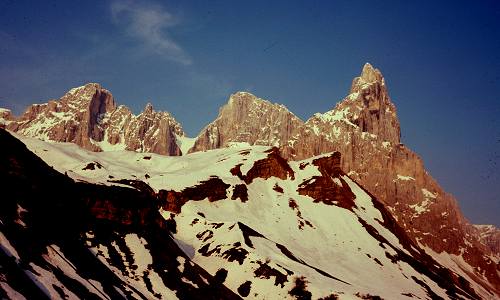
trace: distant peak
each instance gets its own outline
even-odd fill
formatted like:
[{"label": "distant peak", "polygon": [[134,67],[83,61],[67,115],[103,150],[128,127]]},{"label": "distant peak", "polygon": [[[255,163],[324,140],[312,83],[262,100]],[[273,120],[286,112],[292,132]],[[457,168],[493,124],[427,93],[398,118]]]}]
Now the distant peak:
[{"label": "distant peak", "polygon": [[101,90],[99,91],[105,91],[109,93],[110,92],[102,88],[102,86],[98,83],[85,83],[87,84],[70,89],[68,92],[69,95],[73,95],[84,92],[85,93]]},{"label": "distant peak", "polygon": [[92,82],[88,83],[87,83],[83,86],[86,87],[90,87],[100,89],[103,87],[98,83]]},{"label": "distant peak", "polygon": [[362,69],[361,73],[359,77],[355,77],[352,84],[350,93],[358,92],[359,90],[363,89],[365,85],[373,83],[378,83],[382,85],[384,85],[385,84],[383,76],[379,69],[374,68],[370,63],[365,63]]},{"label": "distant peak", "polygon": [[365,83],[370,83],[378,81],[382,81],[383,77],[380,71],[379,70],[374,68],[371,64],[367,62],[363,67],[360,77]]},{"label": "distant peak", "polygon": [[249,100],[250,99],[256,99],[257,97],[251,93],[243,91],[239,91],[235,93],[230,95],[230,99],[236,98]]},{"label": "distant peak", "polygon": [[149,102],[148,102],[145,107],[144,110],[145,113],[152,113],[153,111],[153,105]]},{"label": "distant peak", "polygon": [[229,98],[228,104],[234,104],[235,102],[240,103],[254,102],[255,100],[259,99],[259,98],[249,92],[239,91],[238,92],[231,94]]},{"label": "distant peak", "polygon": [[243,91],[239,91],[235,93],[232,95],[239,96],[247,96],[256,97],[256,96],[249,92]]}]

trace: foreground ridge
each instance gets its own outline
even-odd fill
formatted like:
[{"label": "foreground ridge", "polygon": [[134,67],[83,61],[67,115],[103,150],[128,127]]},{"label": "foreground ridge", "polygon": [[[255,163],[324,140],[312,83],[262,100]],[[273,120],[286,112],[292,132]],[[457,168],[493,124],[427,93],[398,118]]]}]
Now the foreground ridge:
[{"label": "foreground ridge", "polygon": [[[287,162],[275,147],[235,147],[175,157],[129,152],[90,152],[70,144],[58,144],[17,136],[25,145],[0,129],[1,152],[0,177],[7,184],[1,213],[2,223],[0,227],[5,264],[8,268],[0,289],[10,296],[43,297],[110,298],[226,299],[253,298],[259,299],[312,298],[350,299],[354,298],[395,299],[403,297],[438,299],[487,299],[495,295],[476,284],[465,272],[458,273],[433,258],[409,238],[384,205],[341,170],[341,154],[336,152],[297,162]],[[72,194],[72,201],[67,201],[67,194]]]}]

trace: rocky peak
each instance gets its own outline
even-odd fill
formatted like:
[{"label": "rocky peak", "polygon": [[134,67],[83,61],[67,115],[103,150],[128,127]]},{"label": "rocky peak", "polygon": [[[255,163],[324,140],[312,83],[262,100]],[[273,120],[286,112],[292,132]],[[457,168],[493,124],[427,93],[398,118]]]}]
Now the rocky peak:
[{"label": "rocky peak", "polygon": [[148,102],[145,107],[143,113],[146,114],[152,114],[153,112],[153,105],[149,102]]},{"label": "rocky peak", "polygon": [[239,91],[231,95],[230,96],[228,102],[229,105],[236,103],[245,103],[257,101],[262,101],[262,100],[251,93],[243,91]]},{"label": "rocky peak", "polygon": [[[100,108],[100,110],[105,111],[111,111],[115,109],[116,105],[113,97],[111,93],[107,90],[103,88],[100,84],[96,83],[88,83],[82,86],[70,89],[60,100],[61,104],[65,104],[74,109],[79,108],[84,108],[89,105]],[[57,102],[56,100],[51,102]]]},{"label": "rocky peak", "polygon": [[0,118],[3,119],[8,120],[12,117],[12,113],[10,109],[0,108]]},{"label": "rocky peak", "polygon": [[231,95],[226,105],[221,108],[217,119],[205,127],[200,133],[191,151],[196,151],[212,149],[228,146],[232,143],[239,143],[243,142],[252,145],[260,145],[279,146],[285,143],[294,135],[298,132],[298,128],[304,123],[284,106],[272,103],[247,92],[238,92]]},{"label": "rocky peak", "polygon": [[97,83],[89,83],[72,89],[59,99],[55,100],[50,100],[46,103],[33,105],[28,108],[22,117],[8,122],[7,129],[32,137],[36,137],[45,140],[75,143],[88,150],[95,151],[120,150],[126,149],[135,151],[152,152],[168,155],[180,155],[180,150],[176,143],[176,135],[185,136],[181,126],[168,112],[154,112],[151,102],[147,104],[142,114],[136,116],[125,106],[117,107],[113,95]]},{"label": "rocky peak", "polygon": [[473,225],[473,228],[470,233],[480,238],[481,242],[488,246],[494,253],[499,254],[500,252],[500,230],[493,225]]},{"label": "rocky peak", "polygon": [[349,109],[349,119],[352,123],[360,127],[361,131],[376,135],[379,141],[387,141],[396,144],[400,144],[400,124],[396,112],[396,108],[389,96],[384,79],[380,71],[374,68],[367,62],[363,68],[361,74],[353,80],[350,94],[342,102],[337,105],[336,111]]},{"label": "rocky peak", "polygon": [[384,79],[381,73],[378,69],[373,68],[372,64],[366,63],[365,64],[359,77],[354,78],[351,88],[350,94],[359,91],[362,86],[366,84],[377,83],[384,85]]}]

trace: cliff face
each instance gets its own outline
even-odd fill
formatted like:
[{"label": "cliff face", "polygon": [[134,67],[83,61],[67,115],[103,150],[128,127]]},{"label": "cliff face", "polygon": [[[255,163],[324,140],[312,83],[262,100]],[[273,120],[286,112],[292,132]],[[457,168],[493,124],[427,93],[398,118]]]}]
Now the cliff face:
[{"label": "cliff face", "polygon": [[[55,262],[43,265],[45,256],[27,256],[23,245],[42,244],[35,249],[45,250],[46,244],[59,246],[64,256],[70,260],[78,274],[94,279],[102,272],[77,259],[79,254],[72,251],[82,239],[68,239],[83,231],[84,244],[104,263],[110,264],[119,277],[131,282],[136,288],[145,285],[143,296],[129,298],[155,298],[151,293],[173,290],[179,299],[232,299],[235,294],[265,299],[286,299],[298,294],[300,279],[308,283],[300,290],[306,299],[334,299],[340,296],[350,298],[399,299],[403,296],[424,299],[489,299],[496,296],[493,289],[482,286],[483,280],[456,268],[450,261],[440,261],[430,256],[416,243],[410,239],[385,206],[343,172],[340,166],[341,156],[338,152],[301,161],[286,161],[275,147],[233,147],[173,158],[160,155],[125,152],[91,152],[66,144],[53,144],[16,135],[35,154],[40,156],[48,165],[43,164],[36,155],[29,155],[21,143],[0,130],[0,140],[6,145],[0,166],[0,175],[7,184],[8,197],[2,203],[2,231],[6,237],[1,243],[18,252],[20,260],[14,267],[18,270],[24,265],[49,267],[37,277],[44,279],[55,275],[59,280],[55,285],[75,292],[83,290],[65,284],[68,280],[60,276]],[[111,283],[112,274],[97,278],[106,286],[127,287],[131,285]],[[21,226],[21,232],[37,231],[25,242],[16,230]],[[17,281],[8,270],[6,283],[14,287]],[[63,234],[60,239],[40,239],[53,234]],[[72,236],[69,231],[75,223],[82,224],[83,230],[76,227]],[[63,240],[73,242],[71,249],[60,244]],[[76,183],[56,170],[81,181]],[[64,201],[71,193],[73,201]],[[5,231],[6,224],[13,230]],[[93,161],[95,167],[86,167]]]},{"label": "cliff face", "polygon": [[390,100],[384,79],[379,71],[367,63],[359,77],[354,79],[349,95],[332,110],[323,114],[316,114],[307,121],[301,133],[294,143],[295,147],[294,160],[332,151],[342,152],[342,168],[383,202],[394,215],[400,224],[414,240],[438,253],[445,252],[464,257],[466,261],[476,268],[477,272],[487,277],[493,285],[498,286],[500,282],[497,272],[499,266],[488,257],[498,257],[498,251],[492,246],[491,237],[489,243],[474,231],[471,225],[462,214],[453,196],[445,192],[426,170],[420,157],[400,142],[400,128],[395,106]]},{"label": "cliff face", "polygon": [[151,152],[168,155],[180,155],[181,151],[176,142],[176,136],[183,136],[184,134],[179,123],[168,112],[156,112],[149,103],[143,112],[137,116],[133,115],[127,107],[121,106],[117,107],[111,93],[95,83],[89,83],[84,86],[72,89],[58,100],[51,100],[47,103],[31,105],[21,117],[15,118],[11,116],[3,117],[6,128],[24,135],[52,141],[74,143],[88,150],[95,151],[100,151],[125,149],[134,151]]},{"label": "cliff face", "polygon": [[282,105],[271,103],[246,92],[239,92],[230,96],[228,103],[222,107],[216,120],[204,128],[198,136],[191,152],[200,151],[225,147],[235,142],[239,143],[243,142],[252,145],[266,145],[277,146],[284,145],[296,135],[303,124],[303,122],[286,108]]},{"label": "cliff face", "polygon": [[[342,153],[341,168],[384,203],[413,240],[438,253],[445,252],[456,255],[462,255],[466,261],[474,267],[477,275],[487,277],[493,286],[500,286],[500,279],[498,275],[499,265],[493,262],[498,260],[499,254],[495,235],[482,236],[463,216],[453,196],[445,192],[426,170],[420,157],[400,142],[400,127],[395,105],[391,102],[385,81],[380,71],[367,64],[363,68],[360,76],[354,79],[349,95],[336,105],[334,109],[323,114],[317,113],[304,123],[292,117],[287,118],[288,122],[271,122],[267,115],[252,114],[232,104],[236,94],[232,96],[228,104],[222,108],[219,117],[201,132],[192,151],[211,149],[227,146],[227,141],[274,146],[278,146],[285,157],[295,160],[299,160],[325,153],[336,151]],[[279,125],[265,138],[257,139],[247,138],[259,136],[261,128],[268,128],[274,124]],[[251,99],[250,103],[257,106],[263,100],[244,92],[245,99]],[[254,126],[239,126],[253,122]],[[290,112],[280,114],[290,116]],[[227,116],[238,116],[233,119]]]},{"label": "cliff face", "polygon": [[[500,255],[498,231],[473,226],[465,219],[452,195],[446,193],[425,169],[420,157],[400,142],[400,127],[395,105],[391,101],[385,81],[380,71],[366,63],[359,77],[354,78],[349,94],[330,111],[316,114],[304,122],[282,105],[272,103],[245,92],[239,92],[230,96],[228,103],[221,108],[218,117],[200,132],[190,152],[222,148],[236,144],[262,145],[277,147],[286,159],[299,160],[334,151],[342,153],[341,168],[352,178],[361,184],[384,204],[412,239],[436,253],[444,252],[461,257],[474,268],[470,271],[476,276],[487,278],[492,286],[500,287],[499,268]],[[111,94],[97,84],[88,84],[71,90],[59,100],[52,100],[44,104],[30,106],[20,118],[14,118],[8,110],[0,110],[0,126],[27,136],[48,140],[75,143],[86,149],[94,151],[125,149],[140,152],[152,152],[167,155],[184,155],[176,142],[177,138],[184,135],[181,127],[169,113],[154,111],[149,103],[142,113],[135,117],[126,106],[117,106]],[[279,165],[263,161],[273,169]]]}]

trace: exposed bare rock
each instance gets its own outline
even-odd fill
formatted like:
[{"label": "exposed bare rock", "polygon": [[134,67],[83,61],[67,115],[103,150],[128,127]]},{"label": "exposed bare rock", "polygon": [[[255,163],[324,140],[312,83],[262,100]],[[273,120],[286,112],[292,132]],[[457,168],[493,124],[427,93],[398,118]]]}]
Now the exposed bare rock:
[{"label": "exposed bare rock", "polygon": [[188,187],[179,192],[171,190],[170,191],[160,190],[158,196],[161,202],[161,204],[164,210],[176,213],[181,212],[181,207],[188,201],[199,201],[207,198],[211,202],[228,198],[227,197],[227,190],[230,186],[217,177],[212,177],[207,180],[199,183],[199,184],[192,187]]},{"label": "exposed bare rock", "polygon": [[[245,92],[239,92],[231,95],[227,104],[222,107],[216,120],[205,127],[197,137],[191,152],[220,148],[236,143],[246,143],[252,145],[266,145],[276,147],[266,159],[257,162],[246,174],[242,174],[239,166],[235,166],[230,172],[248,184],[256,178],[268,178],[274,176],[282,179],[294,176],[285,159],[298,160],[336,151],[342,153],[342,159],[333,157],[331,162],[321,166],[323,174],[314,181],[303,183],[300,191],[324,202],[338,201],[341,190],[323,190],[338,170],[342,169],[352,178],[364,186],[388,208],[402,227],[415,242],[437,253],[445,252],[463,257],[473,268],[474,276],[479,278],[486,277],[493,287],[499,287],[500,235],[499,230],[473,226],[463,216],[454,197],[444,191],[425,169],[421,158],[400,142],[400,127],[395,106],[390,99],[385,80],[380,71],[366,63],[360,75],[353,80],[349,95],[328,112],[315,114],[304,123],[282,105],[272,103]],[[156,112],[150,104],[137,117],[125,106],[117,106],[111,93],[94,82],[71,90],[60,99],[30,106],[20,118],[13,118],[9,110],[0,110],[0,125],[21,134],[46,140],[75,143],[91,151],[116,150],[127,150],[159,153],[167,155],[183,155],[176,141],[179,136],[184,136],[181,125],[167,112]],[[181,192],[170,191],[165,209],[177,212],[183,203],[189,199]],[[213,200],[225,194],[226,187],[217,184],[215,192],[221,192]]]},{"label": "exposed bare rock", "polygon": [[484,274],[494,286],[500,286],[500,279],[497,272],[498,265],[489,258],[490,253],[499,257],[499,251],[485,245],[492,245],[491,241],[483,245],[477,235],[469,234],[471,225],[462,214],[454,197],[444,191],[425,169],[422,161],[418,155],[400,143],[400,129],[395,107],[388,95],[384,80],[380,72],[369,65],[365,65],[360,77],[354,79],[350,94],[331,111],[323,114],[316,114],[307,121],[302,132],[293,144],[295,149],[293,159],[300,159],[332,151],[342,152],[342,168],[378,198],[385,203],[398,221],[414,240],[438,253],[445,252],[463,256],[465,260]]},{"label": "exposed bare rock", "polygon": [[13,118],[11,111],[11,110],[3,108],[0,108],[0,128],[5,128],[6,126]]},{"label": "exposed bare rock", "polygon": [[[384,79],[380,71],[366,63],[359,77],[354,78],[349,95],[336,105],[332,110],[322,114],[317,113],[304,123],[292,117],[288,118],[289,122],[281,123],[272,138],[254,138],[260,134],[260,128],[269,128],[278,123],[261,114],[249,113],[245,106],[235,105],[243,97],[253,104],[259,101],[255,96],[244,93],[238,93],[232,96],[228,104],[222,108],[218,118],[201,132],[192,151],[204,150],[227,146],[231,142],[245,142],[252,144],[278,145],[283,155],[289,159],[299,160],[325,153],[336,151],[342,153],[341,168],[384,203],[413,240],[439,253],[444,251],[456,255],[462,254],[465,260],[486,276],[493,286],[500,286],[499,265],[490,259],[491,254],[497,262],[500,255],[498,248],[498,235],[492,235],[487,238],[481,236],[463,216],[453,196],[445,192],[426,170],[420,157],[400,142],[400,127],[395,106],[390,99]],[[305,183],[302,190],[303,193],[322,189]],[[242,125],[251,122],[254,126]]]},{"label": "exposed bare rock", "polygon": [[151,152],[168,155],[180,155],[181,151],[176,142],[177,136],[184,136],[181,126],[168,112],[155,112],[149,103],[143,112],[137,116],[133,115],[127,107],[123,106],[116,107],[115,101],[111,93],[96,83],[89,83],[84,86],[72,89],[58,100],[51,100],[47,103],[31,105],[22,116],[16,119],[11,117],[7,120],[3,115],[7,129],[28,136],[53,141],[74,143],[86,149],[94,151],[118,150],[123,149],[146,152]]},{"label": "exposed bare rock", "polygon": [[355,205],[354,202],[355,197],[351,190],[348,188],[348,184],[342,179],[340,175],[344,175],[340,168],[341,153],[335,152],[331,155],[313,160],[313,164],[317,166],[322,176],[314,176],[301,183],[298,189],[298,193],[301,195],[307,195],[314,199],[315,202],[322,202],[328,205],[336,205],[350,210]]},{"label": "exposed bare rock", "polygon": [[269,151],[268,157],[264,159],[256,161],[250,170],[243,176],[243,180],[249,185],[255,178],[261,178],[266,179],[272,177],[276,177],[281,179],[294,178],[294,173],[288,164],[286,160],[280,154],[278,148],[274,147]]},{"label": "exposed bare rock", "polygon": [[[176,142],[176,135],[180,136],[184,135],[180,124],[176,122],[170,114],[166,112],[158,112],[154,111],[152,105],[148,103],[143,112],[137,116],[132,115],[125,107],[121,108],[121,112],[117,110],[117,115],[113,114],[111,116],[110,125],[112,133],[108,142],[118,144],[116,141],[124,141],[127,150],[142,152],[151,152],[166,155],[181,155],[181,151]],[[118,120],[126,120],[121,122],[112,121],[114,116]],[[122,134],[123,138],[119,135]]]},{"label": "exposed bare rock", "polygon": [[191,152],[200,151],[219,148],[227,146],[234,142],[243,142],[253,145],[268,145],[275,146],[286,145],[287,141],[297,134],[299,129],[303,122],[284,106],[279,104],[273,104],[268,101],[259,98],[247,92],[239,92],[230,96],[228,103],[222,107],[216,120],[204,128],[198,136]]},{"label": "exposed bare rock", "polygon": [[499,253],[500,253],[500,229],[497,228],[493,225],[473,225],[473,227],[477,230],[471,230],[471,234],[476,235],[479,233],[480,240],[486,245],[490,247],[494,252]]}]

